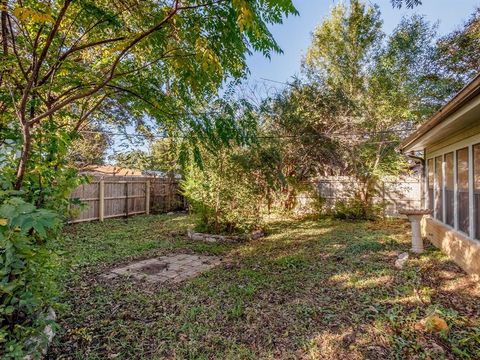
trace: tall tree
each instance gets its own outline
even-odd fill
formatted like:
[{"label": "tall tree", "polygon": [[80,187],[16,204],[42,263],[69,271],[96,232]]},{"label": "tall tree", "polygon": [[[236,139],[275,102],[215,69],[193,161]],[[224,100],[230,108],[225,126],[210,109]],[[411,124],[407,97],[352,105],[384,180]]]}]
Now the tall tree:
[{"label": "tall tree", "polygon": [[312,41],[305,59],[305,68],[310,77],[316,79],[328,87],[333,89],[340,88],[351,98],[360,98],[366,89],[365,79],[371,64],[371,60],[380,46],[380,42],[384,35],[381,30],[382,24],[380,12],[377,6],[368,6],[358,1],[350,1],[349,7],[339,4],[333,8],[328,19],[322,22],[314,31]]},{"label": "tall tree", "polygon": [[284,15],[297,13],[290,0],[275,1],[217,0],[212,1],[186,0],[137,1],[129,0],[119,2],[78,0],[56,0],[51,2],[4,0],[0,2],[1,51],[2,64],[0,70],[0,111],[3,122],[19,132],[20,154],[13,181],[17,190],[22,187],[27,169],[31,164],[31,153],[43,132],[50,131],[49,136],[62,134],[67,138],[69,132],[77,130],[96,111],[110,100],[110,106],[124,106],[135,117],[150,115],[171,126],[178,126],[182,115],[181,106],[215,91],[227,77],[242,77],[246,71],[245,54],[255,50],[267,56],[280,49],[267,28],[267,23],[280,23]]},{"label": "tall tree", "polygon": [[391,0],[392,6],[399,8],[401,8],[405,5],[408,8],[413,8],[422,4],[422,1],[420,0]]},{"label": "tall tree", "polygon": [[453,92],[460,90],[465,84],[480,72],[480,7],[478,7],[467,21],[460,28],[445,36],[439,39],[436,54],[439,65],[439,72],[444,76],[451,80],[450,86]]},{"label": "tall tree", "polygon": [[282,147],[287,155],[283,158],[294,166],[287,167],[295,179],[303,181],[314,175],[340,174],[356,177],[362,185],[357,194],[367,212],[371,206],[376,184],[382,176],[397,174],[403,168],[404,160],[394,149],[400,140],[416,123],[436,109],[445,95],[441,88],[437,90],[437,79],[431,77],[436,65],[433,57],[435,30],[419,15],[403,19],[388,38],[383,32],[378,7],[365,5],[357,0],[351,0],[349,6],[338,4],[329,15],[316,29],[304,62],[305,81],[295,83],[275,100],[270,117],[274,131],[285,136]]}]

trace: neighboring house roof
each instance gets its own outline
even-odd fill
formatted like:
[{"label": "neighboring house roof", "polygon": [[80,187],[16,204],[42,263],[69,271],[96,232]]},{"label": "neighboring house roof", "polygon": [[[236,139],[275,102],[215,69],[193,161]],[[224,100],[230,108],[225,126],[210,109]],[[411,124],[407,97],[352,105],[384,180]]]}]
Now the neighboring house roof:
[{"label": "neighboring house roof", "polygon": [[99,166],[93,165],[82,168],[80,171],[81,173],[102,175],[111,176],[142,176],[142,172],[139,170],[123,168],[110,165],[101,165]]},{"label": "neighboring house roof", "polygon": [[418,129],[405,139],[401,145],[401,150],[405,152],[409,151],[420,150],[433,143],[454,133],[459,130],[475,124],[479,124],[480,104],[480,73],[436,113],[422,124]]},{"label": "neighboring house roof", "polygon": [[[171,175],[169,173],[165,171],[155,170],[143,170],[142,173],[142,175],[147,176],[152,176],[162,178],[167,178]],[[174,173],[173,176],[176,179],[181,179],[182,175],[178,173]]]}]

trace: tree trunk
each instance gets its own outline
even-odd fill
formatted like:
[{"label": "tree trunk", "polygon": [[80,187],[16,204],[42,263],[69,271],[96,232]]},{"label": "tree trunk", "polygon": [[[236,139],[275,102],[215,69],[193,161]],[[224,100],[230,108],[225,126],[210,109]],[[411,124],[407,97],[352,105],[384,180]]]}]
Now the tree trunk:
[{"label": "tree trunk", "polygon": [[285,210],[290,211],[294,209],[296,202],[296,191],[293,187],[291,188],[287,187],[286,192],[287,192],[287,196],[285,200],[284,205]]},{"label": "tree trunk", "polygon": [[23,181],[27,166],[27,163],[29,159],[31,146],[31,136],[30,129],[28,123],[24,122],[22,124],[22,131],[23,143],[21,152],[20,161],[17,170],[16,179],[14,187],[15,190],[20,190],[22,186]]}]

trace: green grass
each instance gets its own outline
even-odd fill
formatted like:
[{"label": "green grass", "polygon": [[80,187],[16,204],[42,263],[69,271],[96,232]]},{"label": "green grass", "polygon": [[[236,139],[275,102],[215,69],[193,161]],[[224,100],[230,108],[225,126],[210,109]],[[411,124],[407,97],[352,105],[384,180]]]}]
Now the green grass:
[{"label": "green grass", "polygon": [[[396,270],[393,265],[397,254],[409,249],[409,225],[402,221],[378,222],[345,222],[330,220],[279,220],[269,222],[269,236],[246,244],[224,245],[191,242],[179,233],[195,223],[188,216],[165,216],[133,217],[126,223],[121,219],[73,226],[67,229],[63,240],[58,246],[63,253],[65,276],[64,308],[60,309],[61,332],[56,338],[50,354],[53,358],[97,359],[260,359],[333,359],[480,358],[480,293],[478,285],[439,252],[431,248],[424,254],[411,260],[403,271]],[[228,265],[220,266],[193,279],[174,285],[154,285],[125,280],[105,281],[98,277],[101,272],[113,265],[173,252],[188,252],[221,255]],[[436,313],[446,320],[450,328],[449,334],[433,334],[415,329],[415,323],[430,313]]]}]

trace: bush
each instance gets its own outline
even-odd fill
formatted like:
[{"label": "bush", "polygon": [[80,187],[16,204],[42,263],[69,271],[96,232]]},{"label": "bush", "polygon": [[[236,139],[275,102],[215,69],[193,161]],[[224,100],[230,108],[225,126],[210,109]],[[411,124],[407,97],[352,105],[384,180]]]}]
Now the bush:
[{"label": "bush", "polygon": [[243,233],[248,232],[260,226],[260,215],[262,199],[261,193],[251,172],[242,166],[229,151],[225,150],[215,155],[205,153],[202,157],[202,165],[192,163],[186,168],[182,185],[183,192],[193,212],[199,216],[198,231],[214,233]]},{"label": "bush", "polygon": [[358,198],[354,198],[347,200],[337,200],[334,206],[333,213],[334,217],[338,219],[351,220],[373,220],[378,217],[381,210],[381,206],[376,205],[372,204],[366,204]]},{"label": "bush", "polygon": [[32,136],[32,145],[27,162],[27,170],[22,179],[17,179],[18,155],[22,148],[23,144],[17,122],[6,117],[7,122],[0,125],[0,138],[8,140],[0,143],[0,358],[22,358],[24,353],[35,353],[38,342],[28,344],[26,340],[41,334],[45,326],[48,307],[52,305],[56,296],[57,257],[51,248],[61,225],[60,217],[65,215],[70,201],[69,196],[73,188],[86,181],[85,177],[79,177],[75,169],[68,167],[65,157],[72,140],[72,133],[65,127],[59,128],[50,122],[36,128]]},{"label": "bush", "polygon": [[54,275],[55,271],[55,258],[47,245],[47,239],[59,228],[60,222],[55,213],[49,210],[40,209],[16,196],[15,192],[2,191],[0,195],[0,310],[1,317],[0,330],[0,358],[21,358],[26,351],[33,352],[39,349],[26,349],[26,341],[33,336],[37,336],[41,334],[45,326],[45,321],[42,316],[52,301],[55,291]]}]

